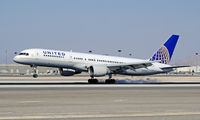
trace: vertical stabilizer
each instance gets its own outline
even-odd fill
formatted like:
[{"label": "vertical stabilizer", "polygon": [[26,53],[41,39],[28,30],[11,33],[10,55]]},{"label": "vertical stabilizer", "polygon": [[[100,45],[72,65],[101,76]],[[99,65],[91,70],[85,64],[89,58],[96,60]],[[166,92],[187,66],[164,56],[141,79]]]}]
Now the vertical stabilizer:
[{"label": "vertical stabilizer", "polygon": [[150,60],[151,61],[159,61],[160,63],[167,64],[169,63],[171,59],[176,45],[179,37],[179,35],[172,35],[162,47],[156,52]]}]

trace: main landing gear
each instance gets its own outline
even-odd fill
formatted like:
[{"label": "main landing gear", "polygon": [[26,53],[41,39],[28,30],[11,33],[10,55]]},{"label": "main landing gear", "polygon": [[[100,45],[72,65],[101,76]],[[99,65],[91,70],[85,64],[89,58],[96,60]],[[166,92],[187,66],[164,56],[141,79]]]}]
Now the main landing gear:
[{"label": "main landing gear", "polygon": [[[110,73],[109,77],[110,78],[105,80],[105,84],[115,84],[115,79],[112,79],[112,75]],[[99,83],[98,79],[94,79],[94,76],[91,76],[91,79],[88,79],[88,83],[91,84],[98,84]]]},{"label": "main landing gear", "polygon": [[97,84],[98,83],[98,79],[94,79],[94,76],[91,76],[91,79],[88,79],[88,83],[91,84]]},{"label": "main landing gear", "polygon": [[115,79],[106,79],[105,82],[107,84],[115,84]]},{"label": "main landing gear", "polygon": [[91,84],[97,84],[98,83],[98,79],[96,79],[90,78],[92,79],[88,79],[88,83]]},{"label": "main landing gear", "polygon": [[37,70],[37,66],[33,65],[31,65],[31,66],[33,70],[33,77],[36,78],[38,77]]},{"label": "main landing gear", "polygon": [[107,84],[115,84],[115,79],[112,79],[112,74],[109,74],[109,79],[106,79],[105,82]]}]

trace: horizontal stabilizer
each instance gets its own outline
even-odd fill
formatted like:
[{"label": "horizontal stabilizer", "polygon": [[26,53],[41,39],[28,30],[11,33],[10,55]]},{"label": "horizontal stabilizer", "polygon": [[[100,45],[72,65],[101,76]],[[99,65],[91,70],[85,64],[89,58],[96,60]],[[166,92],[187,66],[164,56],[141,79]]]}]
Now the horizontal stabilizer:
[{"label": "horizontal stabilizer", "polygon": [[172,66],[168,67],[164,67],[160,69],[169,69],[178,68],[189,67],[191,66]]}]

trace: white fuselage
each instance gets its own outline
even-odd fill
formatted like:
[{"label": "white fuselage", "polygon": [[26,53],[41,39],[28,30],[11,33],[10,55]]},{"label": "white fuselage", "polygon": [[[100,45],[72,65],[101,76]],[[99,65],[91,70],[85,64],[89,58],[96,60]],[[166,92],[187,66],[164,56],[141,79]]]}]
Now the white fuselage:
[{"label": "white fuselage", "polygon": [[[119,57],[102,55],[92,54],[81,53],[66,51],[53,50],[41,49],[28,49],[23,51],[18,55],[14,57],[14,61],[18,63],[27,65],[44,66],[50,67],[65,68],[71,69],[82,72],[87,72],[89,67],[95,65],[100,66],[104,66],[108,67],[113,66],[121,66],[131,63],[129,64],[148,61],[148,60],[135,59],[131,58]],[[134,69],[128,69],[119,71],[113,74],[137,75],[147,75],[163,73],[168,72],[174,70],[172,69],[161,69],[165,67],[170,67],[170,65],[153,62],[152,65],[145,68]]]}]

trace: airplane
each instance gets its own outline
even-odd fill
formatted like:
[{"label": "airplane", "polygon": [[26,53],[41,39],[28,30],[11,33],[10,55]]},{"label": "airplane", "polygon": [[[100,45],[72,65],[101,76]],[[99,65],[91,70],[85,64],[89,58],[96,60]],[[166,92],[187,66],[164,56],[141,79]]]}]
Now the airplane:
[{"label": "airplane", "polygon": [[36,78],[38,77],[37,72],[37,66],[55,67],[59,69],[61,76],[72,76],[76,74],[79,74],[83,72],[88,72],[90,77],[87,82],[94,84],[100,82],[94,77],[99,77],[108,75],[110,77],[104,81],[107,83],[115,83],[115,79],[112,79],[112,75],[115,74],[125,75],[138,76],[150,75],[170,72],[177,68],[186,66],[173,66],[168,64],[171,59],[176,45],[180,35],[172,35],[166,42],[151,58],[146,60],[131,58],[120,57],[103,55],[88,53],[81,53],[69,51],[52,50],[46,49],[27,49],[22,51],[17,55],[13,58],[14,62],[21,64],[30,65],[33,69],[33,77]]}]

